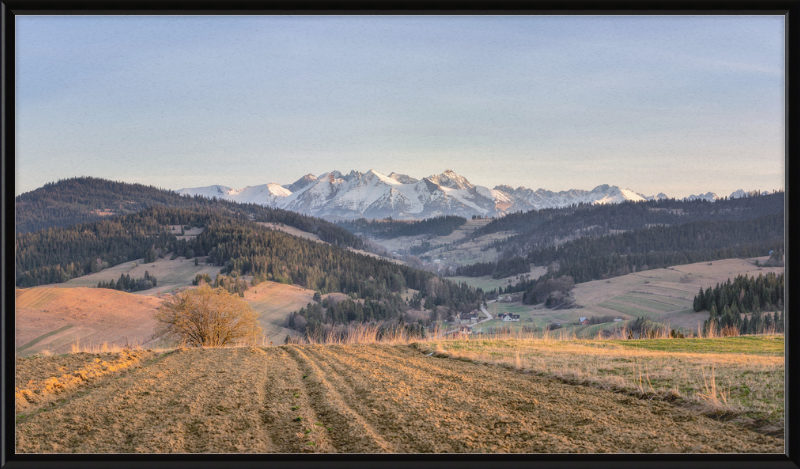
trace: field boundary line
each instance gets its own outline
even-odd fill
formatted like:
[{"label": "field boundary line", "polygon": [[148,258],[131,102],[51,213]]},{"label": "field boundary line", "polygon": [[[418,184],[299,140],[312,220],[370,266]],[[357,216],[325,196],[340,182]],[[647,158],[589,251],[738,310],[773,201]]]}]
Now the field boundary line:
[{"label": "field boundary line", "polygon": [[74,327],[74,325],[70,324],[60,328],[46,333],[39,336],[24,344],[17,348],[16,347],[15,353],[18,353],[31,347],[37,344],[43,340],[54,335]]}]

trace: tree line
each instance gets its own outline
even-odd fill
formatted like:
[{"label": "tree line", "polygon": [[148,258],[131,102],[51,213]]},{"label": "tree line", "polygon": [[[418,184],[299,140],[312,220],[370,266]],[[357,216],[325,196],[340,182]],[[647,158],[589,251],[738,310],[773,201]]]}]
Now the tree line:
[{"label": "tree line", "polygon": [[339,221],[338,225],[353,233],[360,233],[375,238],[389,239],[404,236],[430,235],[435,236],[447,236],[467,222],[466,218],[452,215],[446,215],[421,220],[409,221],[400,221],[389,218],[378,220],[367,220],[363,218],[351,221]]},{"label": "tree line", "polygon": [[777,191],[767,195],[755,195],[734,199],[722,199],[712,202],[701,200],[690,201],[671,199],[636,202],[629,201],[618,204],[578,204],[566,207],[511,213],[496,219],[471,234],[471,239],[502,231],[512,231],[518,233],[503,240],[496,240],[491,246],[507,255],[518,254],[537,248],[550,246],[565,238],[579,236],[611,234],[615,230],[636,230],[659,225],[669,226],[701,221],[742,221],[772,214],[784,214],[784,191]]},{"label": "tree line", "polygon": [[563,276],[569,276],[577,283],[619,276],[638,271],[720,259],[762,256],[773,250],[783,249],[783,215],[769,215],[755,219],[737,222],[723,221],[706,221],[668,227],[657,227],[614,235],[582,238],[562,245],[532,251],[527,258],[535,265],[551,265],[550,272],[527,286],[523,302],[531,304],[539,302],[533,290],[538,283]]},{"label": "tree line", "polygon": [[[64,282],[70,279],[98,271],[102,268],[141,258],[149,263],[169,252],[173,252],[173,259],[183,255],[189,258],[206,255],[212,248],[195,240],[180,239],[168,229],[167,225],[178,225],[192,227],[203,227],[229,223],[247,223],[250,218],[247,214],[211,207],[196,209],[179,209],[153,206],[136,213],[113,217],[95,222],[70,226],[66,228],[53,228],[27,233],[15,233],[15,261],[16,285],[23,288],[37,285]],[[345,238],[339,238],[333,233],[334,241],[339,240],[345,245],[361,246],[360,242],[348,244]],[[335,227],[349,236],[354,236],[340,228]]]},{"label": "tree line", "polygon": [[736,306],[742,313],[754,312],[758,307],[764,310],[783,310],[784,286],[784,273],[777,275],[771,272],[764,275],[759,273],[759,277],[743,275],[739,275],[732,282],[729,278],[727,283],[717,284],[713,289],[709,287],[705,291],[701,290],[694,298],[693,307],[696,312],[706,310],[719,313],[727,306],[732,308]]},{"label": "tree line", "polygon": [[510,258],[502,258],[495,262],[477,263],[458,267],[455,272],[455,276],[477,277],[490,275],[495,279],[503,278],[529,272],[531,264],[529,260],[523,257],[512,257]]},{"label": "tree line", "polygon": [[130,293],[133,292],[147,290],[156,286],[157,286],[157,279],[155,276],[151,276],[148,271],[146,271],[144,277],[132,279],[129,274],[121,274],[116,283],[113,279],[109,282],[98,282],[97,288],[115,289],[116,290]]},{"label": "tree line", "polygon": [[51,283],[61,283],[77,277],[99,271],[103,268],[142,258],[152,261],[170,251],[184,252],[189,248],[186,240],[180,240],[168,229],[167,225],[180,225],[203,226],[214,220],[233,219],[247,220],[244,216],[215,209],[189,210],[165,208],[156,205],[136,213],[114,217],[99,221],[62,228],[53,228],[27,233],[15,233],[15,263],[16,285],[22,288]]}]

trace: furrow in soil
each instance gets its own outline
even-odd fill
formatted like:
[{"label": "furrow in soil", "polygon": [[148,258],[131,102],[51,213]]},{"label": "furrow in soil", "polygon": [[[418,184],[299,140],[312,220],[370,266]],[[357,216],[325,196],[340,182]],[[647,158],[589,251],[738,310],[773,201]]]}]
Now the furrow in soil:
[{"label": "furrow in soil", "polygon": [[265,353],[257,348],[229,350],[221,349],[194,350],[180,349],[165,355],[154,363],[112,380],[103,387],[72,401],[69,405],[43,411],[17,424],[17,451],[32,453],[70,452],[90,453],[179,452],[266,452],[274,449],[259,418],[258,387],[263,387],[264,373],[259,373],[271,365]]},{"label": "furrow in soil", "polygon": [[364,418],[353,406],[359,404],[346,386],[342,386],[340,381],[335,374],[330,373],[324,362],[315,359],[310,356],[316,346],[297,347],[293,346],[286,348],[304,372],[303,380],[313,407],[326,428],[337,449],[342,452],[399,452],[399,450],[388,443]]},{"label": "furrow in soil", "polygon": [[275,446],[270,452],[294,453],[337,452],[324,425],[312,406],[312,401],[305,387],[302,370],[284,347],[267,347],[263,352],[270,357],[269,366],[259,371],[265,380],[259,384],[260,392],[259,398],[260,406],[259,415]]}]

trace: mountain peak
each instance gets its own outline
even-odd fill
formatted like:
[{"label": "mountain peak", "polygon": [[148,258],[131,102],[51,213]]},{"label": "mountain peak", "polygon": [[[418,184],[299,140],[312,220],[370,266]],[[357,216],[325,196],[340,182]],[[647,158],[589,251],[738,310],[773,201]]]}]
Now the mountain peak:
[{"label": "mountain peak", "polygon": [[281,186],[291,192],[295,192],[304,188],[316,181],[317,177],[310,173],[303,176],[293,183],[291,184]]},{"label": "mountain peak", "polygon": [[438,175],[432,175],[427,178],[430,181],[442,187],[453,189],[469,189],[475,187],[466,178],[449,169]]},{"label": "mountain peak", "polygon": [[418,179],[402,174],[398,174],[394,172],[392,172],[388,177],[397,181],[403,184],[409,184],[418,182]]},{"label": "mountain peak", "polygon": [[692,201],[693,200],[704,200],[713,202],[720,198],[718,195],[709,191],[705,194],[695,195],[693,194],[688,197],[686,197],[686,200]]}]

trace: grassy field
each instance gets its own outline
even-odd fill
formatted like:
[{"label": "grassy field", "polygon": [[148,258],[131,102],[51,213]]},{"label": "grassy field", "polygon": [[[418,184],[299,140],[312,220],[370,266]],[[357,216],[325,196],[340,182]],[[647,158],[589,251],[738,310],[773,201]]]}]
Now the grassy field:
[{"label": "grassy field", "polygon": [[[698,395],[696,375],[714,365],[718,384],[738,378],[728,400],[777,422],[769,407],[783,396],[768,385],[782,383],[781,357],[741,354],[686,353],[637,350],[605,343],[525,341],[450,341],[443,343],[392,344],[306,345],[142,351],[17,359],[15,448],[18,453],[773,453],[784,453],[784,441],[758,427],[759,432],[705,416],[695,408],[674,405],[680,398]],[[673,388],[680,394],[670,402],[654,397]],[[740,396],[745,385],[751,390],[751,401]],[[474,361],[489,361],[503,366],[485,366]]]},{"label": "grassy field", "polygon": [[[642,317],[678,328],[695,331],[708,317],[708,312],[704,311],[696,313],[692,310],[692,300],[701,288],[713,287],[718,283],[722,283],[739,275],[757,276],[769,272],[782,273],[783,267],[766,268],[754,266],[754,261],[758,259],[763,263],[768,257],[749,259],[730,259],[711,262],[705,262],[644,271],[610,279],[587,282],[576,285],[573,292],[576,303],[583,306],[580,310],[580,315],[585,317],[610,315],[626,319]],[[558,314],[565,314],[559,310]]]},{"label": "grassy field", "polygon": [[608,341],[608,343],[620,345],[626,347],[647,350],[653,350],[669,352],[707,353],[735,354],[739,353],[783,357],[785,350],[785,342],[783,334],[772,336],[744,336],[724,338],[716,338],[697,340],[681,340],[665,339]]},{"label": "grassy field", "polygon": [[644,397],[673,401],[711,416],[736,422],[769,434],[782,435],[784,422],[784,336],[750,336],[714,339],[614,340],[469,340],[438,342],[426,342],[418,344],[423,352],[442,354],[452,358],[468,359],[474,362],[500,364],[574,384],[581,384]]},{"label": "grassy field", "polygon": [[99,272],[72,279],[63,284],[59,284],[60,287],[95,287],[99,281],[108,282],[112,279],[116,281],[122,273],[135,278],[143,277],[146,271],[157,278],[158,283],[157,287],[147,290],[138,292],[134,294],[150,296],[169,292],[176,288],[182,287],[191,284],[197,274],[208,274],[213,280],[221,270],[220,266],[205,265],[205,257],[198,258],[199,266],[194,266],[194,259],[187,260],[183,257],[179,257],[174,260],[168,258],[158,259],[153,263],[143,264],[143,259],[127,262],[103,270]]},{"label": "grassy field", "polygon": [[80,345],[85,347],[100,346],[104,343],[120,345],[131,344],[143,345],[151,343],[155,325],[153,314],[162,301],[158,298],[131,294],[108,289],[86,288],[64,288],[60,286],[43,286],[15,290],[15,340],[17,355],[30,355],[45,350],[58,353],[70,351],[73,346]]},{"label": "grassy field", "polygon": [[[624,326],[624,322],[582,326],[575,325],[581,317],[610,316],[627,321],[642,317],[686,333],[697,330],[708,317],[708,311],[694,312],[692,308],[692,300],[701,287],[710,287],[741,274],[752,275],[769,272],[782,272],[784,268],[759,268],[753,264],[754,259],[729,259],[710,263],[706,262],[645,271],[611,279],[588,282],[576,285],[573,291],[574,298],[581,308],[551,310],[539,305],[524,305],[519,302],[511,303],[498,302],[489,304],[488,309],[493,316],[502,313],[520,314],[520,322],[488,321],[475,329],[496,328],[502,327],[517,331],[527,324],[541,328],[552,323],[561,324],[569,333],[579,337],[592,338],[604,330],[613,330]],[[494,280],[489,277],[448,277],[453,281],[463,281],[472,286],[490,290],[506,283],[507,279]],[[531,272],[533,277],[546,272],[544,268],[534,267]],[[759,258],[762,263],[768,258]]]},{"label": "grassy field", "polygon": [[[500,287],[505,287],[511,284],[517,283],[519,280],[519,275],[510,277],[498,279],[494,279],[490,276],[473,277],[455,276],[446,278],[449,280],[458,283],[465,282],[469,285],[476,288],[481,288],[485,291],[488,291],[496,289]],[[537,278],[546,273],[547,269],[543,267],[532,267],[530,271],[530,278]]]},{"label": "grassy field", "polygon": [[260,314],[259,321],[265,335],[265,343],[272,342],[276,344],[282,343],[287,335],[295,336],[295,331],[282,327],[287,315],[304,307],[313,300],[314,291],[292,285],[288,285],[272,282],[263,282],[245,291],[245,299],[255,311]]}]

